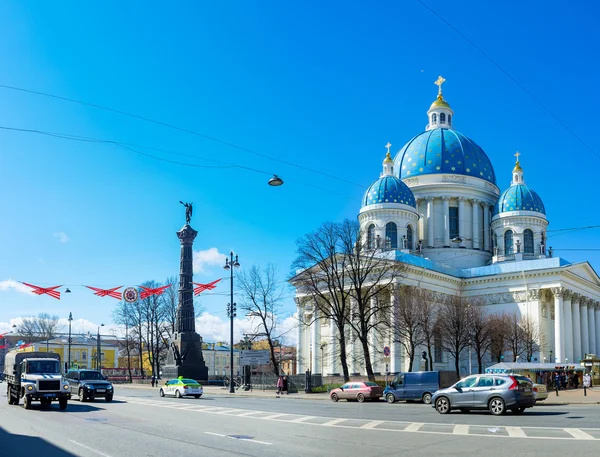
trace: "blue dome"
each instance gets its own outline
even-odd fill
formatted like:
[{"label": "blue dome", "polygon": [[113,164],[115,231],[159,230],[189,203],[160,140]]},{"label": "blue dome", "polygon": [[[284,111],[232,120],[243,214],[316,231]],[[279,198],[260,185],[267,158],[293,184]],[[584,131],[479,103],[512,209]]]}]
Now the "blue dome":
[{"label": "blue dome", "polygon": [[448,129],[436,128],[419,134],[409,141],[396,155],[395,164],[400,174],[399,176],[403,179],[421,175],[445,173],[464,175],[483,179],[496,185],[496,178],[491,162],[481,147],[467,137],[456,131]]},{"label": "blue dome", "polygon": [[395,203],[409,205],[416,209],[416,204],[414,196],[411,190],[398,178],[394,176],[384,176],[375,181],[367,190],[364,195],[362,202],[362,207],[375,204]]},{"label": "blue dome", "polygon": [[541,213],[545,215],[545,207],[539,195],[524,184],[515,184],[511,186],[501,194],[494,208],[493,214],[496,215],[503,212],[518,211],[533,211]]}]

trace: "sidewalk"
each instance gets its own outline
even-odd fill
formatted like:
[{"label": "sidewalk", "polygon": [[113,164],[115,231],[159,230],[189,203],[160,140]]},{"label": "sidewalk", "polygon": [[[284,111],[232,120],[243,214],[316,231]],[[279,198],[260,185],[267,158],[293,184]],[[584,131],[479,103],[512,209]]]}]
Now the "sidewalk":
[{"label": "sidewalk", "polygon": [[583,388],[564,390],[559,390],[558,397],[556,394],[556,390],[548,391],[548,398],[536,405],[554,405],[577,404],[600,404],[600,390],[599,386],[594,388],[588,388],[585,397]]}]

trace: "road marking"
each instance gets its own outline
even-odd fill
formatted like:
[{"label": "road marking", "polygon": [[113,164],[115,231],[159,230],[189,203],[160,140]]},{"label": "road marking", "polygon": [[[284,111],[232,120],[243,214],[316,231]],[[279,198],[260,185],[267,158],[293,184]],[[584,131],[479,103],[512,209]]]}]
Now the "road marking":
[{"label": "road marking", "polygon": [[206,434],[216,436],[222,437],[226,437],[227,435],[211,432],[203,432]]},{"label": "road marking", "polygon": [[238,417],[243,417],[252,415],[260,413],[263,413],[263,411],[246,411],[246,412],[239,414],[235,415]]},{"label": "road marking", "polygon": [[407,426],[404,430],[406,432],[418,432],[420,429],[424,424],[422,423],[411,423],[411,424]]},{"label": "road marking", "polygon": [[331,420],[322,424],[324,426],[334,426],[339,423],[346,421],[346,419],[335,419]]},{"label": "road marking", "polygon": [[238,438],[231,436],[223,434],[211,432],[203,432],[206,434],[235,440],[237,441],[241,441],[254,443],[266,445],[272,445],[272,443],[253,439]]},{"label": "road marking", "polygon": [[459,425],[455,425],[453,429],[453,434],[462,435],[468,435],[469,433],[469,425],[461,424],[457,424]]},{"label": "road marking", "polygon": [[380,420],[375,420],[361,426],[360,428],[365,429],[372,429],[381,424],[385,422]]},{"label": "road marking", "polygon": [[81,443],[77,442],[73,440],[69,440],[70,442],[88,450],[97,454],[103,457],[112,457],[107,454],[101,452],[97,450],[87,446]]},{"label": "road marking", "polygon": [[565,428],[564,430],[575,438],[585,440],[595,440],[595,438],[591,435],[579,429],[575,428]]},{"label": "road marking", "polygon": [[510,437],[525,438],[527,438],[527,436],[521,427],[513,427],[507,426],[505,428],[507,432]]},{"label": "road marking", "polygon": [[284,416],[288,416],[290,414],[284,413],[280,414],[275,414],[263,417],[260,419],[264,419],[269,420]]},{"label": "road marking", "polygon": [[297,418],[290,421],[288,422],[298,423],[306,421],[310,419],[314,418],[314,416],[303,416],[298,418]]}]

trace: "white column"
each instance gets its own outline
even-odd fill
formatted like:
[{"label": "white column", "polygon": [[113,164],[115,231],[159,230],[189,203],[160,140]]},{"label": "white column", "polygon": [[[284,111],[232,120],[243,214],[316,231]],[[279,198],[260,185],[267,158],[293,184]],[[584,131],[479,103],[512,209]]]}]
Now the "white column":
[{"label": "white column", "polygon": [[484,239],[484,251],[491,251],[490,242],[490,208],[485,202],[483,206],[484,225],[483,229]]},{"label": "white column", "polygon": [[560,287],[551,289],[554,296],[555,322],[555,357],[558,363],[564,362],[565,347],[564,342],[563,304],[563,288]]},{"label": "white column", "polygon": [[581,325],[580,330],[581,344],[582,358],[585,354],[590,353],[589,342],[588,319],[587,305],[588,299],[585,297],[581,297],[580,301],[580,305]]},{"label": "white column", "polygon": [[443,236],[443,247],[450,247],[449,226],[449,202],[450,196],[442,196],[443,206],[443,224],[444,229]]},{"label": "white column", "polygon": [[572,321],[571,302],[572,292],[568,290],[564,292],[563,301],[564,322],[565,350],[565,358],[567,358],[569,362],[574,362],[573,340]]},{"label": "white column", "polygon": [[318,317],[317,311],[315,306],[315,312],[314,310],[311,326],[312,361],[311,366],[311,373],[321,373],[321,365],[320,361],[321,357],[320,340],[321,328],[320,330],[321,323]]},{"label": "white column", "polygon": [[473,246],[471,246],[475,249],[480,249],[480,238],[479,215],[480,201],[476,199],[472,199],[472,208],[473,230]]},{"label": "white column", "polygon": [[[304,357],[305,357],[304,338],[305,329],[306,327],[303,321],[303,313],[304,311],[302,307],[298,306],[297,308],[298,316],[297,336],[296,359],[296,368],[297,374],[301,374],[305,372],[306,368]],[[213,349],[213,357],[215,357],[215,352]]]},{"label": "white column", "polygon": [[397,290],[393,288],[391,295],[392,317],[392,323],[391,327],[392,329],[390,341],[390,364],[389,371],[393,373],[401,371],[401,343],[394,341],[396,338],[393,329],[396,329],[398,315],[397,317],[398,302],[395,293]]},{"label": "white column", "polygon": [[434,226],[433,222],[434,216],[434,197],[428,197],[427,200],[427,247],[434,247]]},{"label": "white column", "polygon": [[[378,345],[376,330],[373,328],[371,328],[368,337],[369,354],[371,361],[372,368],[374,372],[380,372],[377,353],[377,343]],[[371,321],[369,325],[373,325],[375,317],[373,313],[373,309],[376,309],[377,305],[376,300],[378,300],[374,297],[370,299],[370,306],[371,310],[370,321]]]},{"label": "white column", "polygon": [[597,359],[600,355],[600,303],[596,302],[594,307],[595,311],[595,321],[596,329],[595,327],[596,339],[596,352]]},{"label": "white column", "polygon": [[588,304],[588,323],[589,343],[590,353],[594,353],[596,349],[596,341],[597,339],[596,334],[595,311],[594,307],[595,303],[592,299]]},{"label": "white column", "polygon": [[571,305],[572,309],[572,324],[573,346],[574,347],[573,354],[573,361],[579,360],[579,358],[583,358],[580,330],[581,328],[581,320],[580,315],[579,304],[580,296],[577,294],[573,294]]},{"label": "white column", "polygon": [[465,197],[458,197],[458,215],[459,235],[462,239],[461,244],[460,242],[460,247],[464,247],[464,239],[466,235],[465,230]]},{"label": "white column", "polygon": [[[354,331],[349,325],[346,334],[350,339],[349,364],[349,368],[350,374],[355,373],[360,373],[360,368],[357,359],[356,355],[357,347],[357,341],[356,335]],[[351,314],[355,313],[357,305],[355,299],[351,299],[350,305],[351,309]]]}]

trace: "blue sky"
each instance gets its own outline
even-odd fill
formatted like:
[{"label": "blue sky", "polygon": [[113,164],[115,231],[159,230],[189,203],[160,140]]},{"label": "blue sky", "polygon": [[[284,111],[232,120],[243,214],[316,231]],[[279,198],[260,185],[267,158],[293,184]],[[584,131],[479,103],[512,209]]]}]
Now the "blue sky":
[{"label": "blue sky", "polygon": [[[417,0],[378,2],[377,6],[344,2],[178,2],[176,7],[159,2],[46,3],[14,0],[0,5],[0,84],[77,99],[168,123],[260,153],[255,154],[204,138],[115,113],[0,87],[0,127],[38,130],[135,144],[135,151],[188,165],[168,163],[106,143],[91,143],[0,129],[0,332],[18,317],[47,312],[66,318],[71,310],[82,328],[89,329],[102,322],[108,325],[116,300],[95,297],[80,285],[112,287],[162,279],[178,273],[179,245],[175,233],[184,223],[184,211],[178,200],[193,201],[198,265],[205,260],[194,280],[204,283],[223,276],[221,254],[236,250],[243,266],[276,264],[283,282],[295,254],[295,240],[325,221],[356,217],[364,190],[379,175],[387,141],[395,151],[426,126],[426,110],[436,95],[435,78],[445,76],[444,95],[455,111],[454,127],[477,142],[491,158],[501,190],[509,186],[515,151],[519,149],[527,183],[544,199],[551,230],[597,225],[597,180],[600,152],[594,137],[597,113],[598,36],[595,32],[598,6],[592,3],[569,5],[559,1],[499,2],[423,0],[426,4],[490,56],[574,133],[570,132],[470,44]],[[600,251],[599,229],[570,233],[548,232],[556,254],[574,262],[587,260],[600,272]],[[202,298],[206,327],[197,329],[209,340],[226,334],[225,314],[228,286],[222,282],[215,295]],[[20,292],[9,280],[44,285],[67,284],[73,292],[59,301]],[[286,185],[275,189],[266,184],[272,172],[282,176]],[[293,292],[286,288],[285,312],[293,313]],[[220,167],[223,162],[253,169]],[[576,137],[597,150],[590,152]]]}]

